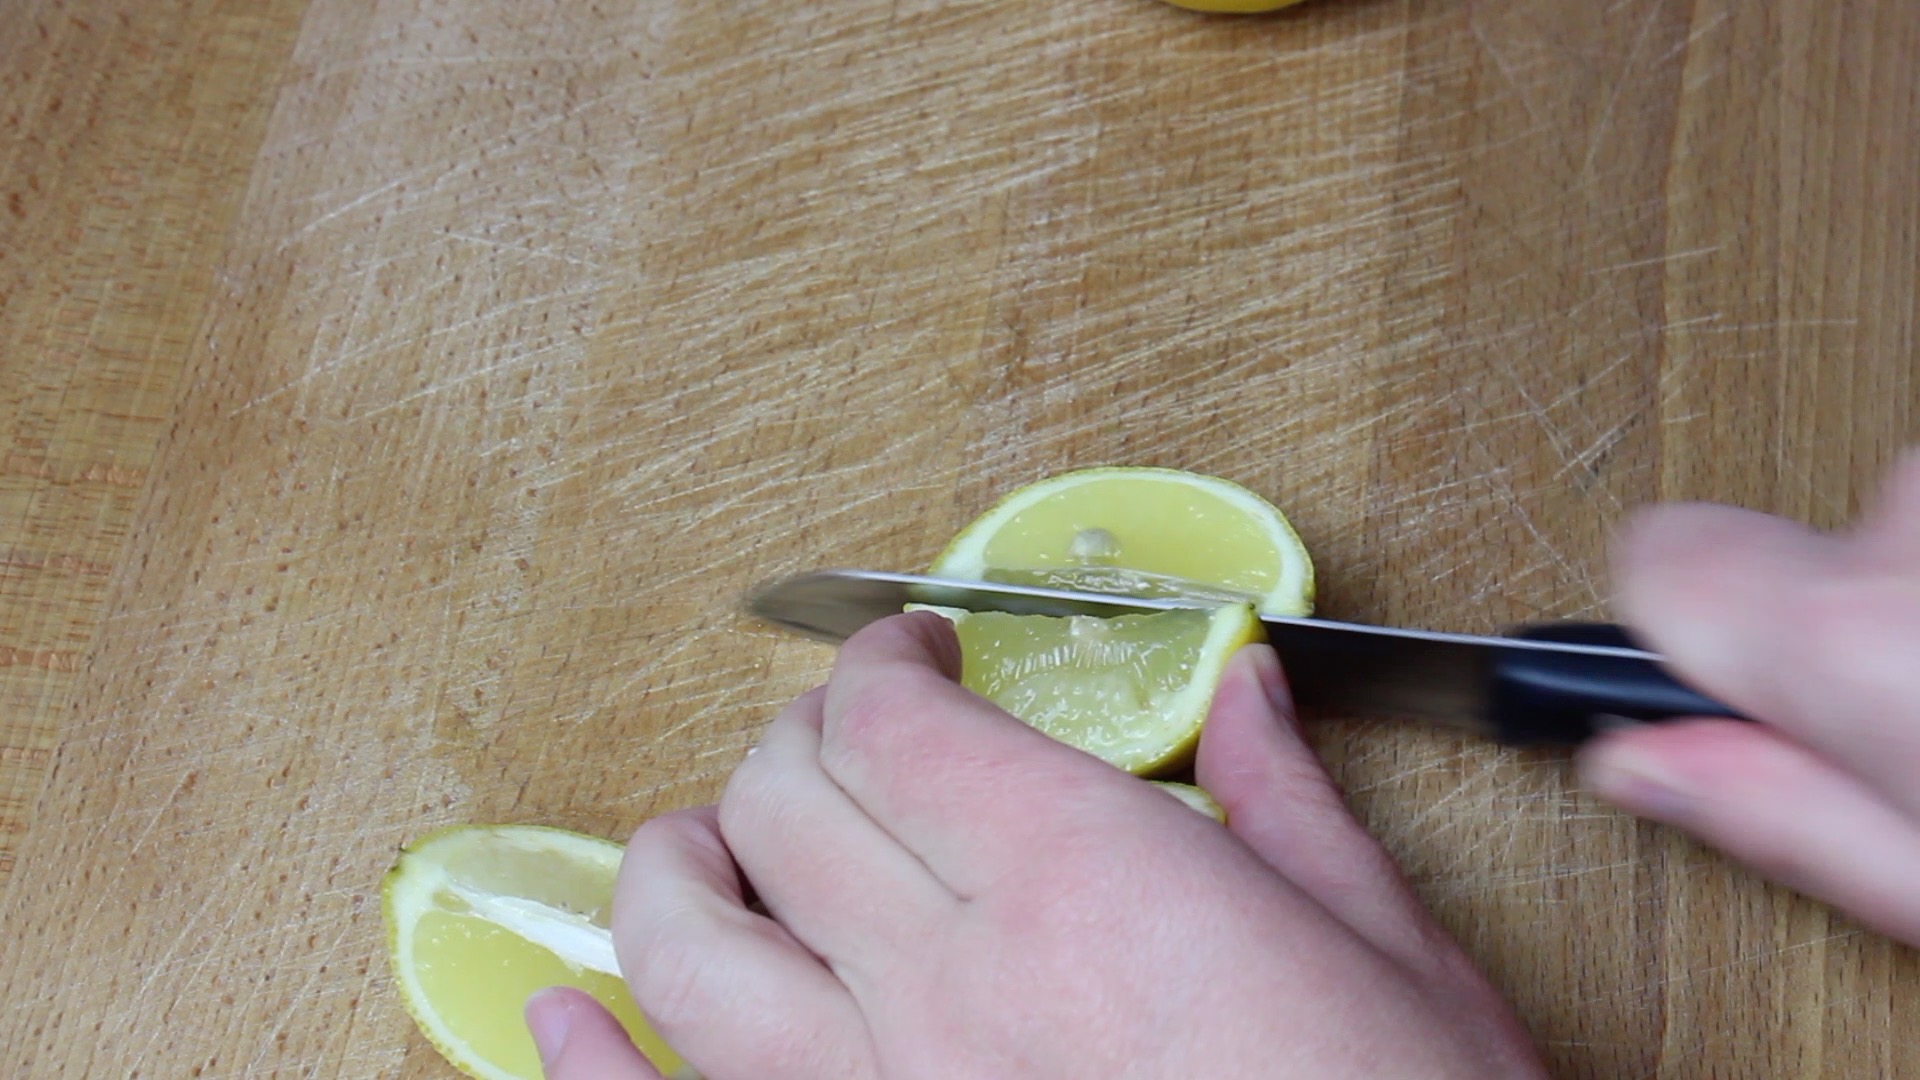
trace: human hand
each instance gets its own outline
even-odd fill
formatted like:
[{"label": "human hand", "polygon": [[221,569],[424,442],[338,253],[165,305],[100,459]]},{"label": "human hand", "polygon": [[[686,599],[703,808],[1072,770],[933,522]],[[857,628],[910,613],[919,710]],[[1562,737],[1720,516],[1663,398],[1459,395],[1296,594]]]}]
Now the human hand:
[{"label": "human hand", "polygon": [[1583,779],[1599,796],[1637,814],[1673,825],[1723,850],[1766,877],[1829,902],[1883,933],[1920,945],[1920,451],[1896,466],[1874,509],[1846,534],[1827,535],[1775,518],[1719,506],[1671,506],[1650,511],[1630,530],[1618,560],[1621,617],[1671,660],[1677,673],[1761,723],[1700,719],[1613,732],[1589,743],[1579,757]]},{"label": "human hand", "polygon": [[[1142,781],[1044,736],[957,685],[958,649],[949,623],[935,614],[909,614],[869,627],[844,645],[828,683],[791,704],[732,778],[719,805],[649,820],[630,840],[612,916],[618,954],[638,1003],[661,1034],[708,1080],[884,1078],[1365,1077],[1541,1077],[1543,1069],[1513,1013],[1415,899],[1390,859],[1353,818],[1296,727],[1283,676],[1270,648],[1254,645],[1235,657],[1218,691],[1198,754],[1197,778],[1229,811],[1225,828]],[[551,1080],[655,1078],[608,1015],[582,995],[545,995],[528,1007]],[[564,1040],[539,1033],[567,1019]],[[749,887],[769,914],[749,909]]]}]

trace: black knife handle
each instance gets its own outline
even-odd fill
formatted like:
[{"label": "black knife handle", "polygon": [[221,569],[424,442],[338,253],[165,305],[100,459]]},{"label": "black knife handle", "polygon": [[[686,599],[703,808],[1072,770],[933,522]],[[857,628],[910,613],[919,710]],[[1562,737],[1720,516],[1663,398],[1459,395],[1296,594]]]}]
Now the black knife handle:
[{"label": "black knife handle", "polygon": [[[1680,683],[1658,663],[1638,658],[1507,650],[1494,665],[1487,717],[1495,738],[1510,744],[1576,744],[1604,730],[1627,725],[1692,717],[1747,719],[1735,710]],[[1557,623],[1521,628],[1510,635],[1518,639],[1641,649],[1621,625],[1602,623]]]}]

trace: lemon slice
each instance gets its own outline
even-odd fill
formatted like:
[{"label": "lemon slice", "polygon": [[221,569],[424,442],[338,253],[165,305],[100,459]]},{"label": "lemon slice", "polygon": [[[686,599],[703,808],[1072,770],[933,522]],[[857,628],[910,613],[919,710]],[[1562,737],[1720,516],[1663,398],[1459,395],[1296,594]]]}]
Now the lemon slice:
[{"label": "lemon slice", "polygon": [[1043,733],[1137,775],[1151,775],[1189,764],[1222,670],[1238,647],[1265,637],[1251,605],[1233,604],[1107,618],[1036,616],[930,607],[953,622],[962,652],[962,684]]},{"label": "lemon slice", "polygon": [[1101,467],[1061,473],[1015,490],[962,530],[933,562],[931,573],[959,579],[1048,586],[1109,594],[1251,603],[1261,615],[1290,616],[1311,614],[1315,588],[1314,568],[1304,544],[1281,511],[1248,489],[1224,479],[1179,470],[1142,467]]},{"label": "lemon slice", "polygon": [[1152,781],[1153,785],[1195,810],[1212,818],[1225,825],[1227,818],[1224,808],[1206,790],[1194,785],[1169,781]]},{"label": "lemon slice", "polygon": [[545,987],[564,984],[590,993],[618,1018],[638,1047],[666,1075],[690,1079],[694,1076],[648,1026],[620,977],[608,923],[613,887],[622,853],[620,844],[564,830],[528,825],[466,825],[435,832],[406,847],[385,877],[382,891],[390,960],[404,1004],[424,1035],[451,1064],[473,1080],[543,1080],[538,1054],[524,1024],[522,1008],[529,995]]}]

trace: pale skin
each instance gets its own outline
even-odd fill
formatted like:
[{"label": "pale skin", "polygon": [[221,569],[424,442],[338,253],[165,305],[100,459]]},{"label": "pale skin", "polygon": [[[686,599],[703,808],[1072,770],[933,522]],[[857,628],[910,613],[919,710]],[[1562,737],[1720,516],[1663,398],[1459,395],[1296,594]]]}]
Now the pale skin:
[{"label": "pale skin", "polygon": [[[1264,645],[1241,650],[1220,686],[1198,754],[1197,778],[1229,811],[1224,828],[1144,783],[1041,736],[958,686],[953,635],[939,616],[915,613],[874,624],[843,646],[826,685],[792,702],[733,776],[719,804],[653,819],[632,836],[615,899],[614,936],[640,1008],[706,1080],[1170,1077],[1174,1076],[1532,1078],[1546,1075],[1519,1019],[1416,899],[1386,852],[1359,826],[1299,732],[1279,663]],[[1665,506],[1640,514],[1618,548],[1618,612],[1689,680],[1761,722],[1698,719],[1612,733],[1585,746],[1577,759],[1587,787],[1625,810],[1672,825],[1896,938],[1920,944],[1920,723],[1920,454],[1909,454],[1856,526],[1833,535],[1722,506]],[[526,1016],[552,1080],[655,1080],[614,1019],[582,994],[556,988],[530,999]]]}]

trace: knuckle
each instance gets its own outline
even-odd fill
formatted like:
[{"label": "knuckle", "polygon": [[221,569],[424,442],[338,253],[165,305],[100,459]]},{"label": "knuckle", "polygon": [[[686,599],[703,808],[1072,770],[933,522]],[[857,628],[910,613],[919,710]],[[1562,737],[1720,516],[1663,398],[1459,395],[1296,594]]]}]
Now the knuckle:
[{"label": "knuckle", "polygon": [[625,859],[642,863],[652,861],[666,849],[678,844],[693,822],[693,811],[679,810],[651,817],[641,823],[630,836],[625,846]]},{"label": "knuckle", "polygon": [[794,764],[790,746],[783,744],[780,726],[801,722],[787,717],[782,717],[769,726],[760,746],[751,751],[735,768],[729,777],[718,804],[718,819],[723,836],[736,837],[762,823],[782,803],[783,778],[790,773]]},{"label": "knuckle", "polygon": [[861,756],[869,756],[884,753],[892,743],[891,734],[899,728],[902,719],[926,705],[925,689],[907,672],[876,682],[869,682],[857,687],[835,714],[828,717],[828,741],[838,749]]},{"label": "knuckle", "polygon": [[710,981],[713,968],[701,944],[709,940],[709,934],[691,931],[687,923],[704,918],[696,909],[688,908],[657,919],[652,930],[642,936],[634,951],[640,959],[634,970],[623,972],[639,1008],[659,1028],[663,1037],[671,1040],[674,1032],[699,1022],[717,1004]]},{"label": "knuckle", "polygon": [[678,861],[682,853],[693,843],[698,825],[694,819],[695,811],[678,811],[646,820],[629,836],[620,858],[615,898],[611,910],[617,933],[620,928],[617,924],[631,912],[639,910],[638,904],[647,891],[632,892],[634,883],[655,878]]},{"label": "knuckle", "polygon": [[778,803],[776,786],[766,770],[748,763],[737,769],[728,782],[718,805],[717,816],[722,837],[730,846],[742,837],[755,833],[766,822]]}]

